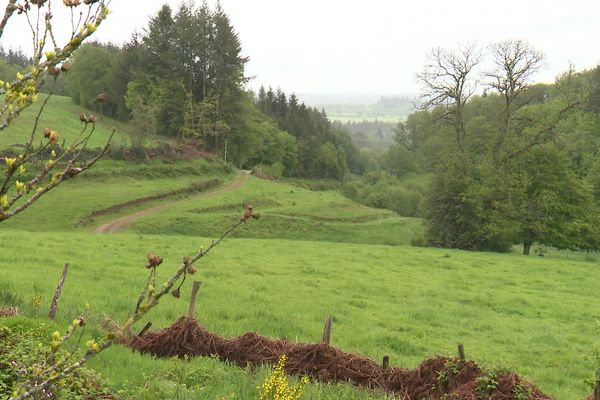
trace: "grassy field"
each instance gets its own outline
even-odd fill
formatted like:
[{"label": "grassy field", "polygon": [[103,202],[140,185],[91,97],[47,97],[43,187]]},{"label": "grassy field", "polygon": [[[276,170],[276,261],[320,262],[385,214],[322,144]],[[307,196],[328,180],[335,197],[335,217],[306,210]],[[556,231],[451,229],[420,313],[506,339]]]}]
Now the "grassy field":
[{"label": "grassy field", "polygon": [[139,220],[130,227],[132,231],[140,233],[148,232],[200,236],[216,236],[234,219],[239,216],[242,205],[246,202],[252,203],[256,211],[262,214],[261,223],[250,229],[242,229],[234,237],[273,238],[299,240],[345,242],[352,243],[409,244],[413,235],[422,229],[420,219],[401,217],[391,211],[375,209],[357,204],[345,198],[335,191],[314,191],[284,184],[252,178],[240,189],[221,196],[204,199],[199,204],[189,201],[161,211]]},{"label": "grassy field", "polygon": [[[240,217],[242,204],[249,201],[262,216],[228,239],[200,264],[197,278],[203,282],[197,312],[199,320],[210,330],[230,337],[249,331],[306,342],[318,341],[326,315],[334,316],[333,343],[343,349],[379,359],[388,353],[394,365],[412,367],[433,353],[453,354],[458,342],[464,343],[468,357],[489,366],[504,366],[521,373],[557,399],[581,399],[589,391],[584,381],[594,376],[586,358],[599,340],[595,323],[600,308],[598,256],[589,254],[549,251],[547,257],[525,257],[515,254],[472,253],[405,246],[421,227],[419,219],[403,218],[391,212],[357,205],[334,191],[313,191],[296,186],[252,178],[238,190],[199,200],[192,198],[137,221],[128,232],[102,236],[90,232],[101,222],[137,210],[133,208],[79,225],[92,211],[137,198],[178,188],[217,176],[226,183],[233,175],[219,164],[201,161],[172,164],[157,161],[138,164],[103,162],[89,174],[60,187],[25,213],[0,225],[0,305],[18,305],[27,317],[25,325],[45,321],[47,333],[64,327],[88,302],[91,306],[87,336],[100,334],[94,327],[105,314],[120,320],[127,316],[146,277],[146,255],[153,251],[167,260],[158,270],[162,278],[180,262],[182,256],[191,254]],[[256,399],[256,388],[267,371],[245,371],[207,358],[184,362],[151,359],[117,346],[90,363],[123,398],[163,399],[176,391],[179,399]],[[313,384],[308,389],[308,399],[384,399],[384,394],[358,390],[345,385],[332,386]],[[180,300],[170,297],[148,317],[157,328],[168,325],[186,310],[189,281]],[[64,262],[72,263],[56,323],[48,323],[44,318]],[[30,301],[37,294],[42,295],[41,309],[35,309]],[[24,321],[3,319],[0,324],[15,324]]]},{"label": "grassy field", "polygon": [[[208,180],[217,177],[225,182],[231,178],[231,171],[216,163],[212,163],[205,160],[198,160],[173,164],[156,161],[135,164],[115,161],[100,161],[93,170],[88,171],[76,180],[65,182],[61,187],[45,196],[43,200],[33,205],[29,210],[2,224],[0,230],[15,229],[34,231],[49,231],[88,230],[106,220],[134,212],[139,209],[153,205],[161,201],[148,202],[143,206],[129,208],[103,217],[89,218],[90,213],[132,200],[184,188],[191,184]],[[173,200],[182,196],[172,196],[166,200]]]},{"label": "grassy field", "polygon": [[[43,131],[46,127],[59,130],[60,142],[64,139],[67,144],[74,140],[79,134],[83,126],[79,119],[81,112],[89,115],[90,111],[74,104],[69,97],[53,96],[49,101],[43,114],[33,143],[43,140]],[[16,144],[24,144],[30,137],[34,120],[44,100],[44,96],[40,96],[39,102],[25,110],[22,115],[7,129],[0,131],[0,150]],[[116,135],[113,139],[113,145],[129,145],[129,138],[127,125],[105,116],[100,116],[96,124],[95,132],[88,143],[88,147],[93,148],[103,147],[113,129],[116,129]]]},{"label": "grassy field", "polygon": [[[433,353],[453,353],[457,342],[464,343],[469,357],[491,366],[501,364],[527,376],[543,389],[561,399],[583,398],[587,390],[584,380],[594,374],[584,361],[597,337],[595,325],[600,302],[596,295],[600,271],[595,264],[563,260],[406,247],[266,239],[232,239],[227,241],[201,264],[197,278],[203,282],[197,313],[200,321],[211,330],[227,336],[239,335],[247,331],[308,342],[319,339],[325,315],[334,316],[333,342],[344,349],[379,359],[389,353],[394,364],[410,367]],[[44,296],[40,315],[44,314],[64,262],[72,262],[72,270],[62,299],[59,323],[66,323],[83,309],[84,302],[90,303],[92,310],[90,320],[95,322],[105,313],[122,320],[132,308],[134,299],[145,278],[145,256],[150,250],[167,258],[159,273],[162,278],[182,257],[210,240],[189,236],[122,234],[99,236],[76,233],[36,233],[2,230],[0,234],[0,270],[3,278],[0,288],[4,298],[17,299],[29,314],[34,313],[28,302],[37,291]],[[116,347],[92,364],[118,388],[142,383],[149,371],[167,371],[173,363],[155,361]],[[186,301],[170,298],[149,317],[157,327],[169,324],[186,309]],[[211,393],[225,396],[236,384],[251,388],[261,377],[251,375],[220,389],[219,378],[207,376],[199,383],[210,388]],[[210,361],[198,359],[185,368],[223,369]],[[253,221],[250,229],[257,229],[263,221]],[[11,297],[5,293],[19,293]]]}]

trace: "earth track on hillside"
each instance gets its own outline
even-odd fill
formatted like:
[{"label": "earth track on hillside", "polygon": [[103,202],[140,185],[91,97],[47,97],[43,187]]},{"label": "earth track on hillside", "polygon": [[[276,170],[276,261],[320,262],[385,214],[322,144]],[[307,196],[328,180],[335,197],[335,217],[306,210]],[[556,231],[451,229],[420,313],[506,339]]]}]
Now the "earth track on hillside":
[{"label": "earth track on hillside", "polygon": [[100,234],[115,233],[124,229],[132,223],[140,218],[154,213],[164,209],[172,207],[176,205],[190,201],[214,196],[239,189],[241,187],[247,182],[250,176],[249,171],[238,171],[232,181],[228,184],[218,189],[185,199],[158,205],[116,219],[103,224],[95,229],[95,233]]}]

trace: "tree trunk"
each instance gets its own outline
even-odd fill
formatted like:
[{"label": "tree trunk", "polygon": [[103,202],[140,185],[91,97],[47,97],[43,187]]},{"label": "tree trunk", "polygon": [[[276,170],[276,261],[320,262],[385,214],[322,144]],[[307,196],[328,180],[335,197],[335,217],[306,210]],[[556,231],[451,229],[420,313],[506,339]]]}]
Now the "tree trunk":
[{"label": "tree trunk", "polygon": [[530,241],[526,241],[524,242],[523,255],[529,256],[528,255],[530,254],[530,250],[532,243]]}]

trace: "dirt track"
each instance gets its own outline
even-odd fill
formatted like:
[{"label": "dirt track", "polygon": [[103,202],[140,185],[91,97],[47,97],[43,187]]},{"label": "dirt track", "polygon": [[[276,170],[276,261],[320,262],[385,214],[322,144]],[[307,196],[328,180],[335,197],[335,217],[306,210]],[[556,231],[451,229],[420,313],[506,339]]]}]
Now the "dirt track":
[{"label": "dirt track", "polygon": [[189,201],[213,196],[238,189],[248,181],[250,175],[248,171],[238,171],[233,180],[228,184],[218,189],[185,199],[155,206],[134,213],[108,222],[96,228],[95,233],[100,234],[115,233],[125,228],[138,219],[164,209]]}]

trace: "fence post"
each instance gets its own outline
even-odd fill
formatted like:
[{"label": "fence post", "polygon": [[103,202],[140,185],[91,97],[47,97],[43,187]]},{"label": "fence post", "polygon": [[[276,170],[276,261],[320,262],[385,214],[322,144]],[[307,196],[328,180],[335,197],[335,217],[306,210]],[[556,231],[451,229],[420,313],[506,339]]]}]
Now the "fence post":
[{"label": "fence post", "polygon": [[152,326],[152,322],[148,322],[138,334],[137,336],[140,337]]},{"label": "fence post", "polygon": [[329,344],[330,344],[331,338],[331,333],[332,325],[333,321],[331,316],[328,316],[325,322],[323,333],[322,342]]},{"label": "fence post", "polygon": [[49,311],[48,318],[52,320],[55,318],[58,306],[59,299],[61,295],[63,286],[70,266],[68,262],[65,265],[60,279],[51,303],[51,306]]},{"label": "fence post", "polygon": [[386,354],[383,358],[383,369],[387,369],[389,366],[389,356],[387,355]]},{"label": "fence post", "polygon": [[459,343],[458,346],[458,354],[460,361],[465,361],[465,358],[464,347],[462,343]]},{"label": "fence post", "polygon": [[196,304],[197,295],[201,285],[201,281],[194,281],[192,289],[188,313],[188,319],[194,318],[194,312]]}]

